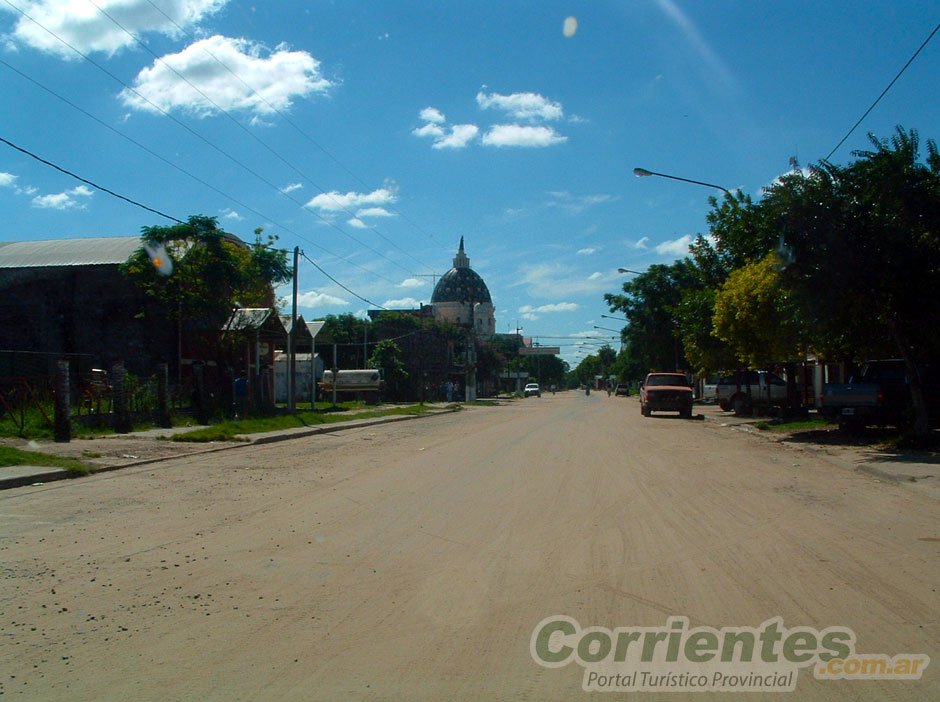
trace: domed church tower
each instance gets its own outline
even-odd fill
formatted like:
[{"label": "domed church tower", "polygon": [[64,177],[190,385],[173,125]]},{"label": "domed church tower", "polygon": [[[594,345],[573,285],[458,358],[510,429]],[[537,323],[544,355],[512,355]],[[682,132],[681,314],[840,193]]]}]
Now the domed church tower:
[{"label": "domed church tower", "polygon": [[470,268],[469,260],[464,250],[464,240],[461,236],[458,253],[453,260],[453,267],[438,282],[433,292],[430,303],[433,307],[435,319],[448,321],[457,325],[472,328],[475,335],[482,338],[492,337],[495,333],[495,311],[488,288],[482,278]]}]

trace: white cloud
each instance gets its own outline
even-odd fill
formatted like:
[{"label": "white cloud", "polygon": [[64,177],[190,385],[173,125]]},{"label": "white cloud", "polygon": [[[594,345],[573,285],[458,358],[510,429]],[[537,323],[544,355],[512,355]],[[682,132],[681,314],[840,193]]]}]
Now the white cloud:
[{"label": "white cloud", "polygon": [[15,183],[19,176],[4,172],[0,172],[0,187],[14,187]]},{"label": "white cloud", "polygon": [[441,124],[445,122],[445,115],[435,108],[430,106],[423,109],[419,114],[420,118],[428,123]]},{"label": "white cloud", "polygon": [[525,264],[516,275],[517,282],[512,283],[509,287],[525,286],[531,296],[551,299],[563,296],[586,294],[593,295],[608,292],[611,283],[617,280],[617,276],[586,277],[584,272],[575,267],[557,263]]},{"label": "white cloud", "polygon": [[349,302],[341,298],[324,293],[311,290],[298,295],[297,306],[311,309],[335,306],[344,306],[349,305]]},{"label": "white cloud", "polygon": [[412,133],[417,136],[437,139],[442,139],[445,135],[445,131],[439,124],[433,123],[427,123],[421,127],[413,130]]},{"label": "white cloud", "polygon": [[397,201],[397,195],[391,187],[384,187],[375,190],[370,193],[360,193],[351,191],[344,194],[337,191],[332,191],[328,193],[321,193],[310,200],[305,206],[322,211],[331,212],[358,210],[370,207],[391,204]]},{"label": "white cloud", "polygon": [[599,280],[603,278],[603,274],[600,272],[595,272],[588,276],[588,280],[591,281]]},{"label": "white cloud", "polygon": [[462,148],[468,145],[479,134],[479,129],[476,125],[470,124],[459,124],[450,127],[450,133],[437,138],[432,147],[438,149],[451,148]]},{"label": "white cloud", "polygon": [[633,244],[634,248],[641,249],[646,249],[649,241],[649,237],[645,236]]},{"label": "white cloud", "polygon": [[481,109],[495,108],[505,111],[515,119],[531,121],[541,120],[548,121],[560,119],[563,115],[562,104],[552,101],[538,94],[529,92],[504,95],[493,93],[489,94],[479,91],[476,97],[477,102]]},{"label": "white cloud", "polygon": [[356,217],[393,217],[395,215],[384,208],[379,207],[362,208],[356,212]]},{"label": "white cloud", "polygon": [[541,126],[525,126],[513,124],[494,125],[482,138],[482,143],[487,146],[504,147],[547,147],[567,141],[567,137],[559,134],[549,127]]},{"label": "white cloud", "polygon": [[658,244],[655,248],[656,253],[662,255],[673,255],[679,257],[685,256],[689,254],[689,247],[693,240],[690,235],[685,235],[675,240],[667,241]]},{"label": "white cloud", "polygon": [[577,303],[565,302],[560,303],[548,304],[535,307],[528,305],[519,308],[519,312],[523,314],[532,313],[546,314],[551,313],[576,311],[581,307]]},{"label": "white cloud", "polygon": [[270,53],[257,43],[242,39],[234,39],[216,35],[196,42],[179,53],[165,56],[140,72],[133,84],[134,91],[125,88],[120,95],[126,106],[147,111],[170,111],[176,109],[202,117],[214,114],[221,108],[226,111],[247,111],[257,114],[268,114],[289,108],[293,98],[327,90],[334,85],[319,72],[320,63],[305,51],[290,51],[282,45]]},{"label": "white cloud", "polygon": [[346,222],[351,226],[358,229],[365,229],[369,226],[362,220],[358,218],[351,218]]},{"label": "white cloud", "polygon": [[281,192],[286,194],[303,188],[303,183],[294,183],[286,186],[281,189]]},{"label": "white cloud", "polygon": [[388,300],[383,303],[382,307],[389,309],[408,309],[419,308],[421,305],[420,301],[410,297]]},{"label": "white cloud", "polygon": [[585,247],[577,251],[577,255],[590,255],[595,253],[599,250],[595,247]]},{"label": "white cloud", "polygon": [[578,214],[595,205],[610,201],[614,199],[611,195],[605,194],[592,194],[576,196],[567,191],[551,191],[547,193],[552,198],[545,203],[551,207],[558,207],[574,214]]},{"label": "white cloud", "polygon": [[[79,56],[51,34],[57,35],[83,53],[102,52],[111,55],[123,48],[137,43],[134,38],[150,31],[174,37],[181,33],[177,26],[185,27],[193,25],[224,7],[228,0],[173,0],[161,2],[159,7],[148,0],[98,0],[94,3],[71,0],[35,0],[17,3],[34,21],[20,15],[12,32],[13,38],[33,48],[76,61]],[[126,33],[117,23],[126,28]]]},{"label": "white cloud", "polygon": [[60,210],[73,209],[85,209],[86,204],[75,198],[84,197],[91,197],[95,192],[83,185],[60,193],[40,196],[33,198],[32,205],[37,208],[44,209],[56,209]]},{"label": "white cloud", "polygon": [[478,136],[479,128],[474,124],[461,124],[446,126],[444,114],[432,107],[427,107],[419,113],[420,118],[426,122],[422,127],[412,130],[413,135],[423,138],[429,138],[433,140],[432,147],[436,149],[453,149],[464,148]]},{"label": "white cloud", "polygon": [[414,289],[422,287],[428,284],[426,283],[428,282],[420,280],[416,278],[409,278],[402,281],[399,285],[404,288],[409,289]]},{"label": "white cloud", "polygon": [[241,221],[245,218],[236,211],[228,209],[230,210],[225,210],[222,216],[223,219],[227,219],[235,221]]}]

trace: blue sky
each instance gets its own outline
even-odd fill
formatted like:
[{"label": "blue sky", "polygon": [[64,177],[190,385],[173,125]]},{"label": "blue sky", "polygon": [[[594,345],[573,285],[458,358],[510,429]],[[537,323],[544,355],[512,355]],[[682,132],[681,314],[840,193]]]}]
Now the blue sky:
[{"label": "blue sky", "polygon": [[[297,245],[330,275],[361,297],[390,308],[429,300],[434,277],[446,272],[462,235],[473,267],[490,286],[500,333],[518,327],[562,346],[565,359],[576,362],[574,342],[547,337],[609,335],[593,326],[619,328],[603,302],[603,294],[620,290],[620,266],[636,270],[683,256],[689,241],[704,229],[710,189],[631,173],[636,166],[758,194],[796,159],[804,165],[826,157],[940,21],[936,2],[684,2],[680,0],[480,2],[245,2],[234,0],[0,0],[0,136],[68,170],[161,212],[183,219],[195,213],[217,216],[224,228],[250,241],[259,226],[289,248]],[[3,240],[129,235],[169,221],[80,183],[0,143],[0,206]],[[867,143],[866,132],[889,136],[897,124],[920,130],[923,139],[940,137],[939,38],[935,38],[831,160],[843,163]],[[299,268],[300,311],[307,319],[370,308],[304,261]]]}]

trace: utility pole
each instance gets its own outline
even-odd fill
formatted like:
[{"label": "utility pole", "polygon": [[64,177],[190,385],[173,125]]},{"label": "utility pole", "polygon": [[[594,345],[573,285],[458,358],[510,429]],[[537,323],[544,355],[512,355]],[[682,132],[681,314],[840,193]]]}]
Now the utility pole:
[{"label": "utility pole", "polygon": [[295,364],[296,354],[295,330],[297,319],[298,275],[298,269],[299,247],[295,246],[293,253],[293,278],[291,327],[288,336],[288,371],[287,375],[288,387],[287,392],[289,412],[294,413],[296,409],[295,387],[296,377],[296,368]]}]

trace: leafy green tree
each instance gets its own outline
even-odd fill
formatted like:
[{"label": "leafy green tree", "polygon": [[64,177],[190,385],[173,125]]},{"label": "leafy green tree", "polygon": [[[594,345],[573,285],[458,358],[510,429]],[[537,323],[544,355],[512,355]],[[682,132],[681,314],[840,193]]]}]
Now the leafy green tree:
[{"label": "leafy green tree", "polygon": [[629,322],[623,333],[623,338],[633,359],[647,370],[673,370],[687,365],[681,341],[677,310],[682,300],[684,291],[695,286],[695,271],[693,262],[687,257],[670,265],[654,264],[645,272],[624,283],[622,295],[605,294],[605,300],[612,312],[621,312]]},{"label": "leafy green tree", "polygon": [[261,230],[256,230],[256,241],[249,246],[219,228],[215,218],[197,215],[180,225],[144,227],[141,235],[145,245],[168,254],[173,262],[172,274],[163,275],[144,247],[135,252],[122,267],[122,273],[149,297],[159,302],[161,307],[191,335],[200,335],[209,348],[218,347],[221,330],[237,303],[244,307],[274,305],[274,286],[289,280],[292,272],[287,262],[286,252],[272,247],[275,238],[269,237],[267,242],[261,241]]},{"label": "leafy green tree", "polygon": [[801,354],[806,327],[800,308],[794,301],[792,293],[782,285],[780,273],[780,260],[773,252],[760,260],[732,271],[715,296],[714,309],[714,334],[729,344],[736,357],[752,368],[760,368],[775,362],[787,361]]},{"label": "leafy green tree", "polygon": [[612,374],[617,358],[617,353],[608,345],[599,348],[597,352],[583,359],[578,365],[574,371],[575,375],[580,383],[585,384],[592,384],[596,376],[600,376],[607,378]]},{"label": "leafy green tree", "polygon": [[[338,315],[327,315],[324,319],[324,325],[318,337],[318,349],[323,342],[327,347],[336,344],[337,367],[341,369],[354,369],[366,367],[368,355],[368,342],[378,340],[372,329],[369,322],[350,313]],[[331,368],[333,364],[333,349],[324,347],[322,351],[325,357],[326,368]]]},{"label": "leafy green tree", "polygon": [[920,436],[930,432],[918,361],[940,357],[940,250],[940,154],[934,141],[928,141],[926,162],[920,160],[918,132],[898,127],[891,140],[880,140],[869,134],[874,150],[856,152],[857,160],[846,167],[823,162],[809,169],[809,173],[792,173],[770,188],[762,204],[769,219],[778,219],[785,233],[787,262],[782,281],[796,293],[808,312],[815,347],[831,354],[839,353],[858,360],[890,353],[900,355],[906,362],[916,414],[915,430]]},{"label": "leafy green tree", "polygon": [[399,398],[402,393],[404,383],[409,375],[401,359],[401,348],[392,340],[381,340],[375,347],[369,361],[369,367],[373,368],[382,369],[387,393],[392,398]]},{"label": "leafy green tree", "polygon": [[402,390],[401,399],[421,399],[427,396],[426,388],[433,395],[455,370],[455,359],[465,358],[465,351],[469,342],[467,336],[453,325],[430,318],[396,312],[381,312],[373,322],[370,337],[376,340],[390,340],[395,342],[401,350],[400,358],[408,375],[406,386]]}]

